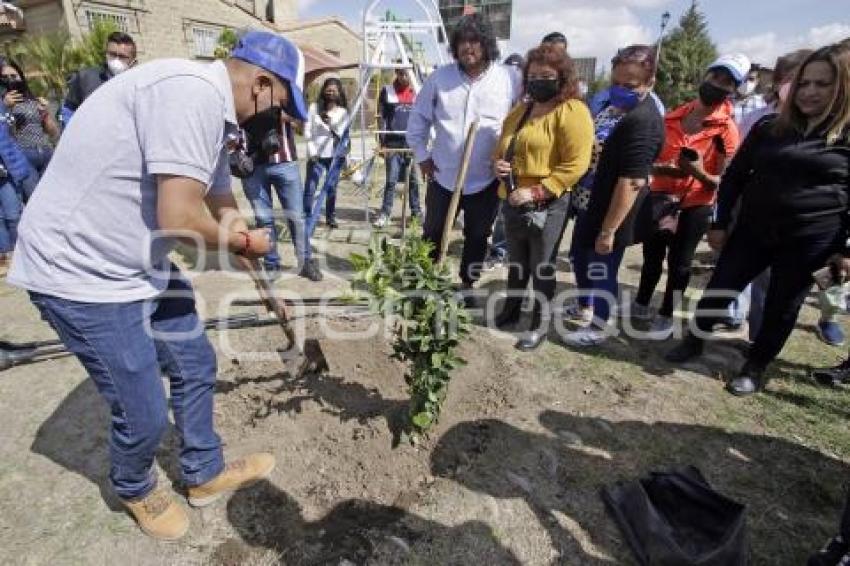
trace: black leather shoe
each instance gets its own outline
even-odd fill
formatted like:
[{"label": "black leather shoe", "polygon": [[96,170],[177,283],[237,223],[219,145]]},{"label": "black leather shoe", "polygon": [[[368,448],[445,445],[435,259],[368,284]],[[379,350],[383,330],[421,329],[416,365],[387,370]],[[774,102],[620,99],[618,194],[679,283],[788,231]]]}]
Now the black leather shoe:
[{"label": "black leather shoe", "polygon": [[676,364],[681,364],[689,361],[703,354],[704,345],[703,340],[691,334],[687,334],[681,343],[668,352],[664,357],[666,361]]},{"label": "black leather shoe", "polygon": [[544,342],[547,336],[547,332],[543,329],[534,330],[526,332],[522,338],[517,341],[515,348],[520,351],[527,352],[535,350]]},{"label": "black leather shoe", "polygon": [[473,287],[468,284],[462,284],[460,288],[455,293],[456,298],[457,296],[458,301],[462,303],[466,310],[475,310],[479,308],[479,304]]},{"label": "black leather shoe", "polygon": [[336,229],[340,226],[335,218],[331,218],[326,221],[328,228],[332,229]]},{"label": "black leather shoe", "polygon": [[308,260],[304,265],[299,275],[310,280],[314,282],[322,281],[323,275],[321,271],[315,261],[316,260]]},{"label": "black leather shoe", "polygon": [[850,358],[834,368],[827,368],[814,370],[812,375],[819,384],[826,386],[837,387],[850,382]]},{"label": "black leather shoe", "polygon": [[732,380],[727,385],[727,390],[734,395],[742,397],[751,395],[763,390],[765,384],[765,380],[763,376],[764,370],[751,365],[748,362],[741,370],[738,376]]}]

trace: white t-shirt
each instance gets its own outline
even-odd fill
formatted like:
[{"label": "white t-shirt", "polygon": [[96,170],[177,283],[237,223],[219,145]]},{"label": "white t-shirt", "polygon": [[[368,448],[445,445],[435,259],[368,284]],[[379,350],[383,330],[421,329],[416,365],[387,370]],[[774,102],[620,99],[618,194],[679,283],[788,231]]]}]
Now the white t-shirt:
[{"label": "white t-shirt", "polygon": [[309,106],[308,119],[305,124],[304,135],[307,145],[308,157],[332,158],[334,151],[334,132],[337,137],[341,137],[348,122],[348,113],[346,109],[341,107],[336,107],[328,112],[328,122],[323,121],[318,110],[317,104],[313,103]]},{"label": "white t-shirt", "polygon": [[104,303],[143,300],[160,294],[167,286],[170,263],[167,257],[174,245],[173,238],[158,237],[156,174],[190,177],[204,183],[210,192],[227,194],[230,190],[230,173],[225,138],[237,129],[231,82],[223,62],[204,64],[177,59],[156,61],[139,66],[108,81],[83,103],[64,133],[51,162],[23,214],[16,251],[7,282],[35,292],[82,302]]}]

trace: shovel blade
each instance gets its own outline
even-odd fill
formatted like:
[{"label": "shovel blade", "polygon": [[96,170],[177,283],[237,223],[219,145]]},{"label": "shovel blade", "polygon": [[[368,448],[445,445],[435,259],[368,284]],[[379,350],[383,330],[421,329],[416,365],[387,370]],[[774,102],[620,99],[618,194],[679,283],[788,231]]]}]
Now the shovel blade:
[{"label": "shovel blade", "polygon": [[298,347],[297,343],[290,343],[286,349],[279,350],[282,361],[287,368],[292,370],[290,373],[296,378],[300,378],[306,375],[318,374],[329,371],[329,366],[322,347],[318,339],[305,339],[303,347]]}]

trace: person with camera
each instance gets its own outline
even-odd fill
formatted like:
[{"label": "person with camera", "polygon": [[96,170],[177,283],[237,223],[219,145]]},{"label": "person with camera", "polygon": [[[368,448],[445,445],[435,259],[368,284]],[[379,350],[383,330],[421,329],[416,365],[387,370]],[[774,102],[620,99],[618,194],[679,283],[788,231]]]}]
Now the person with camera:
[{"label": "person with camera", "polygon": [[190,506],[205,507],[228,493],[268,477],[276,464],[272,454],[252,454],[226,464],[221,440],[214,429],[216,355],[196,311],[193,288],[168,258],[178,239],[197,246],[235,253],[240,266],[253,267],[272,247],[267,229],[248,229],[232,191],[228,141],[240,128],[259,141],[278,131],[282,111],[306,120],[303,96],[303,55],[293,43],[273,33],[251,31],[239,38],[229,59],[207,64],[173,58],[151,62],[119,81],[109,81],[97,92],[98,105],[85,104],[79,109],[21,222],[19,239],[8,282],[29,291],[30,299],[88,373],[111,411],[109,483],[145,534],[170,541],[182,537],[189,529],[189,517],[166,486],[158,486],[155,459],[160,441],[169,426],[169,402],[162,382],[163,373],[170,379],[172,419],[179,438],[179,462]]},{"label": "person with camera", "polygon": [[566,309],[567,317],[584,325],[579,329],[566,335],[563,341],[574,347],[592,347],[600,344],[611,335],[606,330],[613,306],[619,298],[618,273],[626,248],[636,242],[637,213],[648,192],[648,178],[663,143],[663,121],[652,96],[655,74],[655,50],[649,45],[632,45],[619,50],[612,60],[611,103],[596,116],[594,154],[591,168],[574,189],[573,208],[577,216],[570,253],[579,294],[577,301]]},{"label": "person with camera", "polygon": [[667,209],[661,223],[643,242],[643,264],[638,292],[629,314],[639,319],[650,319],[650,302],[662,274],[665,256],[667,260],[667,282],[661,306],[645,337],[651,340],[668,340],[674,333],[674,311],[689,285],[695,251],[710,227],[720,177],[739,144],[739,133],[734,120],[732,97],[749,72],[751,62],[745,55],[735,54],[721,57],[709,66],[700,86],[698,98],[675,109],[665,117],[665,145],[653,171],[652,192],[653,208]]},{"label": "person with camera", "polygon": [[[277,279],[283,270],[277,244],[276,214],[274,210],[273,189],[283,209],[283,219],[287,225],[295,253],[298,275],[316,283],[324,278],[312,255],[305,211],[305,190],[302,184],[295,138],[295,123],[308,117],[299,118],[291,116],[286,109],[280,109],[275,115],[266,117],[275,123],[271,130],[266,122],[254,122],[243,125],[243,134],[247,135],[247,140],[243,137],[235,142],[231,157],[235,162],[234,176],[242,178],[243,191],[254,212],[256,226],[267,230],[271,234],[272,247],[263,259],[263,267],[272,279]],[[240,163],[245,162],[246,155],[248,167],[239,167]]]},{"label": "person with camera", "polygon": [[[670,362],[682,363],[701,355],[706,338],[733,298],[757,275],[769,267],[771,271],[761,328],[747,354],[745,363],[736,376],[728,382],[727,389],[737,396],[751,395],[763,389],[767,381],[766,368],[778,355],[795,326],[800,309],[816,279],[822,288],[846,281],[849,256],[847,220],[850,200],[850,52],[833,45],[816,50],[805,59],[791,84],[788,100],[777,117],[767,117],[754,126],[723,177],[717,216],[708,237],[723,249],[712,277],[697,307],[691,333],[666,356]],[[731,213],[740,200],[738,220],[728,235]]]},{"label": "person with camera", "polygon": [[38,176],[29,178],[22,186],[22,198],[25,203],[29,201],[35,188],[37,179],[42,176],[53,154],[53,147],[61,133],[58,124],[50,112],[47,100],[33,95],[29,88],[26,78],[20,66],[11,59],[0,58],[0,92],[2,92],[4,105],[11,116],[10,122],[12,135]]},{"label": "person with camera", "polygon": [[304,208],[306,217],[310,220],[310,225],[315,226],[321,213],[320,209],[313,210],[316,191],[324,176],[327,189],[325,205],[326,224],[331,228],[337,228],[338,224],[335,215],[336,198],[339,175],[333,173],[332,165],[349,122],[348,105],[342,82],[336,76],[325,80],[320,90],[318,101],[310,106],[309,115],[304,127],[304,137],[307,143],[308,159],[304,192]]},{"label": "person with camera", "polygon": [[531,328],[516,344],[517,349],[524,351],[534,350],[546,339],[551,318],[550,302],[555,294],[556,257],[567,221],[572,187],[586,172],[590,164],[593,142],[593,123],[586,106],[577,99],[577,78],[573,63],[565,49],[545,44],[528,52],[522,85],[530,101],[517,105],[506,119],[496,151],[495,172],[501,181],[499,192],[507,204],[503,209],[509,263],[506,301],[494,324],[499,328],[518,322],[522,304],[530,280],[535,295]]}]

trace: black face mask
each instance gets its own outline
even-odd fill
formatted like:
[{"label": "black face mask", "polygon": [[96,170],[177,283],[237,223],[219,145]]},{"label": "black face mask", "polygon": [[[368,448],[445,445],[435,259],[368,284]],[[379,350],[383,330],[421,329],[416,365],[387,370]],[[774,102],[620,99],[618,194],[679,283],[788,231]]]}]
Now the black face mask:
[{"label": "black face mask", "polygon": [[729,92],[705,80],[699,87],[699,98],[704,105],[710,107],[716,106],[728,99],[731,95]]},{"label": "black face mask", "polygon": [[0,79],[0,85],[6,92],[11,91],[16,91],[22,94],[25,92],[26,88],[24,81],[19,79],[15,80],[5,79]]},{"label": "black face mask", "polygon": [[559,79],[532,79],[528,81],[526,89],[528,94],[533,101],[540,103],[548,102],[558,95],[561,85]]}]

